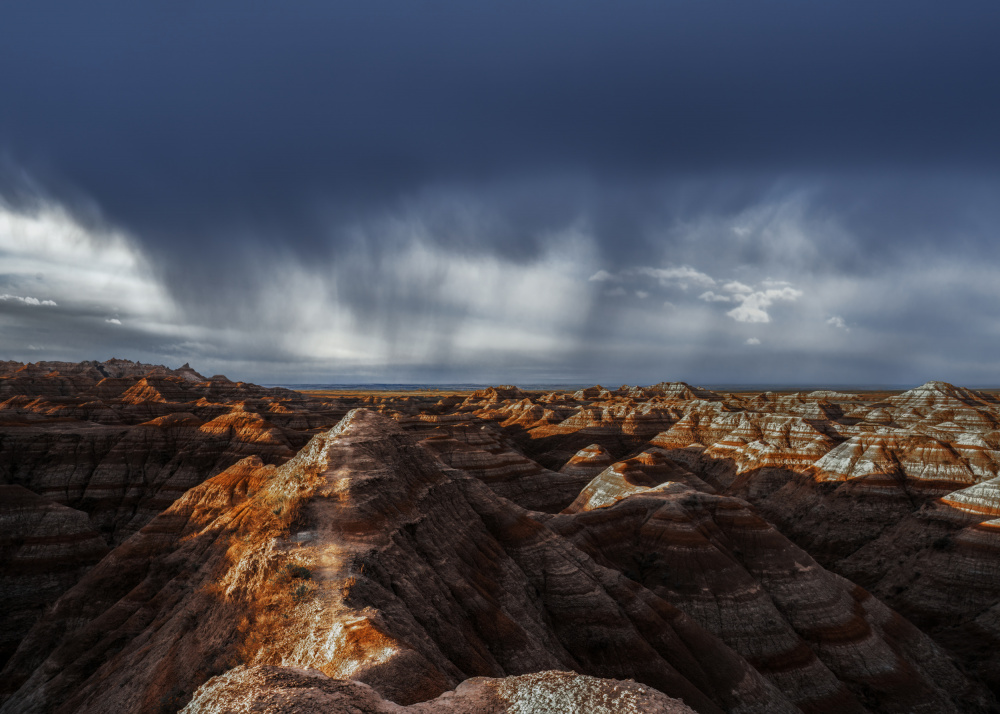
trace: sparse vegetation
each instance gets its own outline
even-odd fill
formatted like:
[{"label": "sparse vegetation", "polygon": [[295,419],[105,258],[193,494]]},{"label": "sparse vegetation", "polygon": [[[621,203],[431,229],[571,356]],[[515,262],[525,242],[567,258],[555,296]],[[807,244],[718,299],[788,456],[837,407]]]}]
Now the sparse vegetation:
[{"label": "sparse vegetation", "polygon": [[296,580],[311,580],[313,576],[311,570],[304,565],[292,563],[286,563],[279,571],[275,579],[277,582],[290,582]]},{"label": "sparse vegetation", "polygon": [[342,585],[340,590],[342,598],[346,600],[349,596],[351,591],[351,588],[355,585],[357,581],[356,577],[352,575],[344,581]]},{"label": "sparse vegetation", "polygon": [[288,603],[300,604],[309,600],[319,589],[311,569],[300,563],[284,563],[266,582],[266,593],[258,593],[258,606],[243,618],[238,629],[243,638],[238,648],[239,661],[249,664],[260,661],[259,657],[269,642],[278,637],[279,630],[285,626],[290,617]]}]

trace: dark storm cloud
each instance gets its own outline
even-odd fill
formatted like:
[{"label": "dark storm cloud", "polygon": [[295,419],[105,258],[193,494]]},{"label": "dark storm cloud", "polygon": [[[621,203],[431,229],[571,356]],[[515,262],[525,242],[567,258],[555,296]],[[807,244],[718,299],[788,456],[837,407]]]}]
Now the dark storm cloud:
[{"label": "dark storm cloud", "polygon": [[[38,3],[6,10],[0,29],[0,142],[33,171],[88,192],[113,216],[147,237],[209,248],[205,239],[279,235],[307,246],[331,239],[322,220],[332,209],[345,218],[425,185],[565,172],[628,178],[714,169],[765,171],[933,166],[996,168],[1000,158],[1000,73],[996,72],[1000,8],[994,3],[869,3],[565,2],[488,4],[419,2],[273,4],[269,3]],[[501,251],[534,251],[514,234],[489,247]]]},{"label": "dark storm cloud", "polygon": [[[97,344],[207,362],[209,372],[239,363],[243,376],[394,372],[426,379],[505,379],[516,374],[725,381],[726,370],[762,380],[825,374],[843,381],[881,380],[904,355],[914,379],[953,361],[968,375],[985,373],[984,358],[996,345],[990,315],[989,267],[1000,260],[995,226],[1000,225],[1000,4],[820,2],[463,2],[377,0],[369,3],[32,3],[0,11],[0,262],[0,293],[57,296],[58,310],[47,314],[2,304],[3,348],[89,356]],[[644,266],[704,274],[700,288],[640,271]],[[766,306],[769,277],[802,294]],[[740,321],[736,295],[752,295],[761,321]],[[61,259],[81,231],[88,235],[74,260]],[[751,292],[725,291],[734,280]],[[611,281],[587,281],[600,269]],[[39,248],[42,233],[59,237]]]}]

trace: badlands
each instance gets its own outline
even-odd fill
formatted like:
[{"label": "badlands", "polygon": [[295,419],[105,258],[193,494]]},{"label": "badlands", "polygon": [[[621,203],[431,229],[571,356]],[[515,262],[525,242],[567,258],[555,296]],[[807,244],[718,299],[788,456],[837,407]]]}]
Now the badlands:
[{"label": "badlands", "polygon": [[0,365],[0,714],[140,712],[678,712],[931,713],[1000,712],[1000,399],[935,381],[902,393],[719,393],[681,383],[543,392],[504,386],[463,394],[298,392],[202,376],[192,369],[113,361]]}]

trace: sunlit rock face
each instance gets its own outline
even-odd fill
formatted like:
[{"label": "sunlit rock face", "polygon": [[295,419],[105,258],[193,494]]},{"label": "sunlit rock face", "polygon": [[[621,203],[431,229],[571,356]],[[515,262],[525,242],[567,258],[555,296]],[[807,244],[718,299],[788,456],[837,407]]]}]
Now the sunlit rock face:
[{"label": "sunlit rock face", "polygon": [[941,499],[943,503],[965,513],[992,518],[1000,517],[1000,476],[965,488],[949,494]]},{"label": "sunlit rock face", "polygon": [[565,511],[569,513],[592,510],[610,505],[627,496],[653,489],[661,490],[673,487],[682,491],[693,490],[714,493],[715,489],[697,476],[683,464],[673,461],[665,456],[666,451],[653,447],[632,458],[613,464],[600,473],[582,489],[572,504]]},{"label": "sunlit rock face", "polygon": [[[934,631],[934,603],[946,601],[964,623],[961,637],[941,634],[939,639],[980,672],[983,653],[994,647],[996,627],[982,606],[1000,604],[1000,588],[991,577],[993,528],[987,519],[998,517],[992,504],[993,482],[1000,474],[1000,407],[995,396],[936,381],[901,394],[820,392],[716,395],[680,388],[622,387],[606,398],[593,391],[566,420],[529,429],[519,447],[550,467],[577,468],[576,452],[592,443],[603,447],[615,461],[638,454],[653,444],[718,492],[747,499],[767,519],[823,565],[866,585],[888,583],[877,592]],[[671,424],[653,437],[633,438],[621,428],[623,405],[632,402],[669,409]],[[888,556],[921,577],[919,587],[909,585],[914,577],[887,581],[881,575]],[[533,404],[571,406],[565,395],[554,393],[534,399]],[[890,545],[886,538],[899,530],[923,546],[903,548],[901,537]],[[601,488],[636,491],[650,486],[619,481]],[[971,586],[960,572],[988,574]],[[934,568],[916,568],[914,558],[934,561]],[[961,586],[979,594],[975,598],[959,592]],[[998,679],[984,675],[999,692]]]},{"label": "sunlit rock face", "polygon": [[[436,453],[458,454],[374,411],[355,410],[280,467],[250,457],[190,491],[94,568],[35,625],[1,676],[9,688],[1,712],[107,711],[204,702],[298,702],[303,687],[343,707],[450,706],[500,690],[525,702],[586,700],[591,683],[566,674],[514,680],[519,675],[559,670],[639,683],[611,691],[636,698],[650,688],[703,712],[892,711],[986,711],[991,698],[951,664],[935,644],[870,595],[822,568],[738,500],[708,493],[689,471],[655,447],[598,475],[621,486],[565,515],[534,514],[495,492],[487,480],[445,463]],[[677,480],[654,485],[665,474]],[[622,703],[641,708],[642,698]]]},{"label": "sunlit rock face", "polygon": [[577,452],[560,470],[561,473],[588,478],[588,480],[596,476],[611,464],[612,460],[608,451],[599,444],[592,444]]},{"label": "sunlit rock face", "polygon": [[22,426],[4,426],[0,444],[0,478],[9,483],[18,483],[56,502],[88,512],[94,524],[112,543],[120,543],[190,488],[251,453],[278,464],[292,457],[303,439],[274,426],[258,415],[237,410],[204,422],[191,412],[178,411],[134,425],[102,425],[77,420],[51,424],[28,421]]},{"label": "sunlit rock face", "polygon": [[684,701],[699,711],[797,711],[787,698],[730,648],[681,611],[613,568],[604,567],[478,479],[446,466],[391,420],[367,410],[352,411],[334,430],[316,437],[292,460],[277,468],[250,459],[192,490],[94,569],[33,629],[2,677],[17,687],[0,712],[46,711],[58,702],[75,711],[105,711],[149,705],[180,692],[184,701],[210,676],[237,664],[277,664],[317,670],[332,678],[362,680],[394,703],[410,704],[435,697],[471,677],[500,677],[556,669],[637,681]]},{"label": "sunlit rock face", "polygon": [[555,712],[586,712],[590,714],[695,714],[683,702],[666,696],[649,687],[629,681],[601,679],[569,672],[550,671],[498,679],[474,678],[465,681],[455,689],[427,702],[402,707],[381,698],[377,692],[361,682],[331,679],[318,671],[284,667],[257,666],[250,668],[240,667],[210,680],[198,690],[194,699],[181,711],[185,714],[220,714],[237,711],[290,712],[301,714],[468,714],[472,712],[490,712],[494,714],[551,714]]},{"label": "sunlit rock face", "polygon": [[836,440],[803,417],[743,411],[729,411],[717,403],[693,404],[690,412],[669,430],[654,437],[651,442],[705,472],[719,488],[730,488],[740,474],[761,469],[804,470],[826,454]]},{"label": "sunlit rock face", "polygon": [[2,658],[6,659],[40,613],[93,566],[109,547],[122,543],[191,488],[252,454],[268,463],[282,463],[292,457],[319,427],[334,425],[347,411],[346,405],[307,398],[287,390],[272,390],[215,377],[208,380],[186,365],[176,370],[121,360],[101,362],[20,364],[4,362],[0,371],[0,487],[6,496],[0,503],[0,542],[4,543],[0,588],[4,602],[0,612]]},{"label": "sunlit rock face", "polygon": [[[933,382],[905,393],[718,393],[681,383],[541,393],[503,386],[465,394],[312,396],[121,361],[75,365],[0,365],[0,480],[31,491],[33,526],[18,531],[0,517],[1,533],[41,532],[45,545],[21,550],[22,574],[4,580],[24,603],[7,647],[15,650],[0,677],[2,712],[211,711],[210,706],[311,711],[320,703],[331,711],[529,711],[540,702],[606,701],[653,712],[677,699],[699,712],[981,712],[996,711],[1000,678],[1000,405],[992,395]],[[44,541],[52,527],[71,539]]]},{"label": "sunlit rock face", "polygon": [[0,394],[13,394],[0,403],[0,483],[18,484],[54,502],[87,512],[94,526],[111,544],[119,544],[190,488],[252,453],[269,463],[281,463],[292,457],[316,428],[334,423],[347,411],[341,404],[329,410],[287,390],[270,390],[217,377],[207,380],[186,365],[178,370],[111,359],[103,363],[42,363],[8,368],[0,380]]}]

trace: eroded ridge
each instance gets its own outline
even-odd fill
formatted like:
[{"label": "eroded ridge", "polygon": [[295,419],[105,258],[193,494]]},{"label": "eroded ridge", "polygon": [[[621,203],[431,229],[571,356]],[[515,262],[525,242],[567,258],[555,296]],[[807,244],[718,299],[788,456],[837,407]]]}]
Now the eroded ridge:
[{"label": "eroded ridge", "polygon": [[[679,384],[531,393],[509,385],[456,395],[304,395],[142,365],[97,378],[88,364],[33,367],[0,379],[11,396],[0,408],[0,451],[5,478],[36,500],[30,532],[50,549],[21,548],[17,562],[63,574],[34,598],[30,577],[14,582],[27,608],[8,647],[18,647],[2,672],[4,712],[173,711],[217,698],[246,705],[312,707],[314,699],[367,711],[449,711],[472,700],[505,712],[497,691],[521,692],[515,710],[560,689],[607,698],[610,691],[661,693],[701,712],[988,712],[997,706],[1000,519],[1000,406],[992,395],[934,382],[902,394],[837,392],[730,394]],[[59,569],[59,558],[80,552],[80,567]],[[49,527],[64,529],[66,541],[46,540]]]}]

